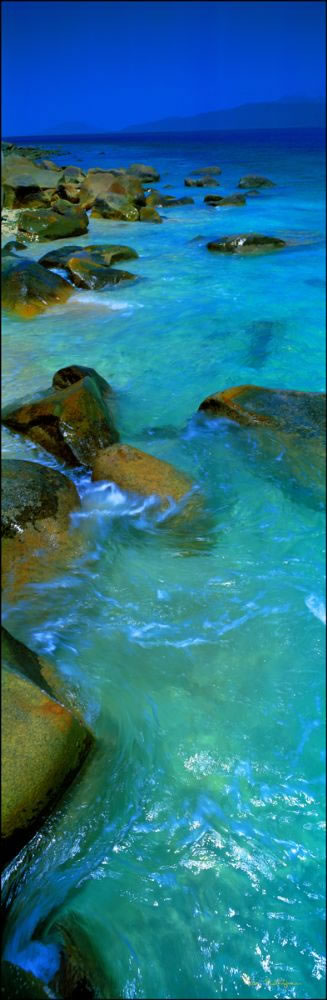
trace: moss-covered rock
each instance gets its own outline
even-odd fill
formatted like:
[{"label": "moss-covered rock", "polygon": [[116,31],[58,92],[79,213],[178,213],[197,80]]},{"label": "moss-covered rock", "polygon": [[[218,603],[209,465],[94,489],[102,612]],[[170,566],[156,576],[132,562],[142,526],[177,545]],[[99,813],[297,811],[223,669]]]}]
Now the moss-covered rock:
[{"label": "moss-covered rock", "polygon": [[1,520],[2,542],[2,583],[9,601],[21,594],[27,584],[40,582],[56,572],[57,562],[62,565],[62,561],[73,557],[74,553],[70,524],[70,515],[81,507],[76,488],[64,474],[34,462],[3,459],[2,464],[2,474],[1,493],[2,503]]},{"label": "moss-covered rock", "polygon": [[10,404],[3,409],[1,417],[3,423],[12,430],[23,434],[72,467],[82,464],[91,465],[98,450],[107,446],[118,440],[118,434],[114,425],[112,410],[112,389],[93,369],[85,369],[77,365],[68,367],[70,379],[66,388],[59,389],[55,375],[53,387],[26,401]]},{"label": "moss-covered rock", "polygon": [[46,817],[58,798],[77,773],[92,744],[91,732],[72,713],[30,681],[4,667],[2,674],[2,798],[1,831],[3,851],[7,862],[27,842]]},{"label": "moss-covered rock", "polygon": [[269,179],[258,175],[246,175],[240,179],[238,186],[240,188],[270,188],[276,185],[275,183]]},{"label": "moss-covered rock", "polygon": [[59,275],[48,272],[36,262],[23,258],[16,258],[9,253],[3,260],[2,275],[2,304],[5,309],[23,319],[30,319],[43,312],[49,307],[66,302],[73,290],[70,284]]},{"label": "moss-covered rock", "polygon": [[282,249],[287,245],[285,241],[279,238],[252,233],[227,236],[222,236],[216,240],[208,242],[207,247],[210,251],[223,253],[246,254],[253,254],[272,251]]},{"label": "moss-covered rock", "polygon": [[21,213],[18,220],[18,232],[23,234],[23,237],[31,241],[43,241],[61,239],[72,236],[84,235],[88,229],[88,217],[86,211],[81,210],[72,214],[60,215],[58,211],[43,209],[38,209],[35,211],[26,211]]},{"label": "moss-covered rock", "polygon": [[[95,481],[107,480],[115,482],[121,489],[139,494],[146,497],[154,495],[160,498],[161,502],[160,506],[162,510],[168,509],[170,499],[178,503],[184,499],[192,490],[194,483],[190,478],[170,464],[129,445],[121,445],[117,444],[98,453],[95,459],[93,467],[92,478]],[[187,508],[187,515],[191,511],[198,509],[199,503],[198,497],[192,496],[188,499]]]}]

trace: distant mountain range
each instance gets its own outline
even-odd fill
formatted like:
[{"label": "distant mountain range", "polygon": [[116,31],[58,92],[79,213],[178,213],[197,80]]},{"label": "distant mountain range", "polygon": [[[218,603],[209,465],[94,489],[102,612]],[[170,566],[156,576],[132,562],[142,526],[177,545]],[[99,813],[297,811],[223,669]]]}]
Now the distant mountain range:
[{"label": "distant mountain range", "polygon": [[234,108],[218,110],[199,114],[189,117],[172,117],[126,127],[120,131],[124,133],[169,132],[188,132],[224,130],[255,129],[272,129],[310,127],[326,127],[326,105],[323,99],[285,98],[274,102],[244,104]]}]

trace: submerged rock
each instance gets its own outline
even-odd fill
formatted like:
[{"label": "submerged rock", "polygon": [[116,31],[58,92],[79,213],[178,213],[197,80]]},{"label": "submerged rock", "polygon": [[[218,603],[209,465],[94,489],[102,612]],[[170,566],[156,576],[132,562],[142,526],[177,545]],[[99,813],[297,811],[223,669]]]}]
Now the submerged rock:
[{"label": "submerged rock", "polygon": [[39,827],[62,793],[76,775],[92,744],[92,735],[85,725],[75,718],[72,713],[30,681],[4,667],[2,674],[2,794],[1,834],[3,851],[6,862],[17,853]]},{"label": "submerged rock", "polygon": [[[169,507],[169,498],[178,503],[184,499],[194,486],[193,482],[190,478],[170,464],[129,445],[122,445],[118,444],[99,452],[95,459],[92,475],[93,481],[106,480],[115,482],[121,489],[134,492],[146,497],[157,496],[161,499],[161,509],[166,511]],[[188,501],[185,513],[198,508],[199,502],[197,497],[191,496]]]},{"label": "submerged rock", "polygon": [[194,199],[190,197],[186,197],[176,198],[172,196],[162,196],[159,203],[161,206],[166,208],[188,204],[194,204]]},{"label": "submerged rock", "polygon": [[246,197],[241,195],[233,194],[228,196],[209,195],[205,196],[204,201],[206,203],[213,206],[236,205],[246,205]]},{"label": "submerged rock", "polygon": [[275,186],[275,183],[268,179],[264,177],[257,175],[246,175],[240,179],[238,186],[240,188],[269,188]]},{"label": "submerged rock", "polygon": [[31,241],[45,241],[49,240],[62,239],[66,237],[84,235],[88,229],[88,217],[86,212],[81,209],[73,213],[62,215],[56,210],[52,209],[39,209],[35,211],[26,211],[20,214],[18,221],[18,232],[23,233],[25,238]]},{"label": "submerged rock", "polygon": [[286,390],[270,389],[253,385],[243,385],[214,394],[205,399],[199,408],[211,417],[225,417],[247,429],[247,435],[235,440],[246,452],[256,474],[264,476],[280,486],[294,500],[317,510],[323,509],[325,504],[326,432],[326,394]]},{"label": "submerged rock", "polygon": [[69,372],[67,388],[58,388],[58,373],[54,376],[53,387],[27,400],[6,406],[2,412],[2,422],[11,429],[25,435],[49,452],[73,467],[82,464],[91,465],[98,450],[111,444],[119,439],[114,423],[110,402],[113,394],[110,386],[94,370],[75,365],[60,371],[61,379],[65,371]]},{"label": "submerged rock", "polygon": [[48,272],[37,263],[26,258],[17,258],[9,254],[4,258],[5,262],[2,279],[2,306],[11,313],[23,319],[30,319],[43,312],[49,307],[66,302],[73,290],[70,284],[59,275]]},{"label": "submerged rock", "polygon": [[79,496],[73,483],[61,473],[34,462],[3,459],[2,464],[2,478],[1,491],[2,503],[1,520],[2,542],[2,579],[4,589],[8,591],[9,599],[16,596],[27,584],[47,579],[55,569],[57,554],[60,561],[64,557],[73,555],[70,528],[70,515],[80,508]]},{"label": "submerged rock", "polygon": [[216,252],[241,254],[267,252],[283,248],[287,245],[285,241],[279,238],[272,236],[265,236],[254,233],[249,233],[219,237],[217,240],[207,243],[207,248],[212,251]]}]

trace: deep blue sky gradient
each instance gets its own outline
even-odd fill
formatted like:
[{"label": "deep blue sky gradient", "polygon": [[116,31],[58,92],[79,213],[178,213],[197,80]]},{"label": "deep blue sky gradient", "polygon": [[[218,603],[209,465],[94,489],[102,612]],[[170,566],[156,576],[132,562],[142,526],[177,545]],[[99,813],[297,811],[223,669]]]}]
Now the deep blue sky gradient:
[{"label": "deep blue sky gradient", "polygon": [[286,96],[319,97],[325,93],[325,4],[317,0],[259,2],[185,2],[138,2],[134,0],[115,2],[89,2],[6,0],[2,4],[2,135],[111,132],[135,124],[175,115],[190,115],[251,102],[279,99]]}]

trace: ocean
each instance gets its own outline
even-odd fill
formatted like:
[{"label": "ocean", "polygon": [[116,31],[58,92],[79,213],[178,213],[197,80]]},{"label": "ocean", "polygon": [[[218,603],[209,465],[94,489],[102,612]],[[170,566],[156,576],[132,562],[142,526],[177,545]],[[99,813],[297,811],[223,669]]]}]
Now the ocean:
[{"label": "ocean", "polygon": [[[90,219],[88,235],[68,241],[81,246],[108,241],[130,245],[140,256],[127,267],[140,278],[135,284],[74,295],[68,303],[30,321],[3,317],[3,404],[50,385],[54,371],[73,362],[94,367],[115,388],[120,439],[171,463],[192,476],[205,496],[209,516],[196,535],[162,531],[154,507],[109,485],[101,489],[82,468],[69,473],[82,498],[82,512],[73,518],[72,529],[84,538],[84,552],[54,586],[30,587],[18,605],[3,605],[3,623],[18,638],[54,663],[97,737],[97,750],[44,826],[4,873],[3,899],[8,908],[3,956],[50,982],[59,960],[53,925],[72,916],[88,934],[89,950],[113,998],[302,997],[325,997],[324,920],[325,822],[324,689],[325,609],[324,584],[324,510],[316,486],[297,484],[278,457],[266,463],[252,436],[232,422],[196,415],[205,396],[239,384],[325,392],[325,157],[321,130],[297,131],[125,136],[37,140],[51,149],[57,163],[105,167],[149,162],[161,173],[157,189],[178,196],[192,195],[195,204],[160,210],[163,225]],[[211,188],[186,190],[183,180],[192,170],[214,164],[221,166],[218,194],[234,192],[242,174],[260,173],[276,183],[240,207],[211,208],[202,201]],[[282,252],[247,258],[208,253],[205,243],[218,236],[251,231],[283,237],[291,244]],[[38,447],[5,429],[2,436],[3,454],[65,469]],[[31,245],[25,253],[33,260],[66,241]]]}]

